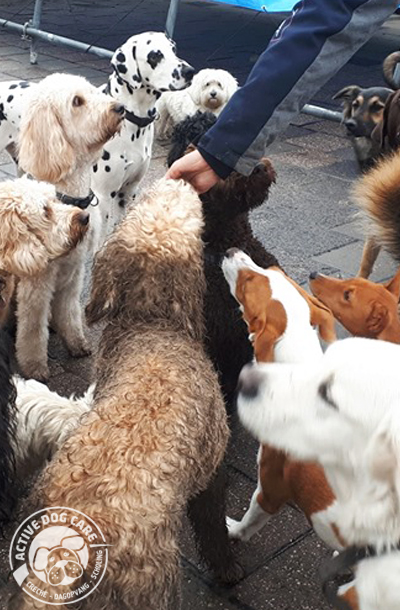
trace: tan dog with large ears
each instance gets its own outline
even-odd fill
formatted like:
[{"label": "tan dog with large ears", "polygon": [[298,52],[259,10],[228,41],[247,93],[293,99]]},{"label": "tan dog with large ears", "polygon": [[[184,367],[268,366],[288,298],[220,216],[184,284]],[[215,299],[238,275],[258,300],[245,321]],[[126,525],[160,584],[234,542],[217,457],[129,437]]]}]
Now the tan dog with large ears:
[{"label": "tan dog with large ears", "polygon": [[398,304],[400,296],[400,268],[390,281],[383,284],[378,284],[362,278],[338,279],[315,273],[310,274],[310,287],[314,295],[331,310],[335,317],[352,335],[389,341],[395,343],[400,343],[400,321],[398,313]]},{"label": "tan dog with large ears", "polygon": [[[238,302],[249,331],[249,339],[253,342],[255,359],[260,362],[309,363],[318,364],[322,357],[322,349],[314,326],[317,326],[324,340],[333,341],[336,337],[334,330],[334,319],[328,308],[295,283],[279,267],[260,268],[243,251],[233,248],[228,250],[222,264],[223,272],[230,286],[231,292]],[[265,525],[269,519],[289,501],[295,502],[303,511],[321,538],[334,549],[342,547],[334,529],[325,516],[335,499],[321,467],[316,464],[298,462],[289,458],[286,453],[266,444],[261,444],[258,456],[258,484],[247,511],[240,522],[227,517],[227,523],[231,538],[247,541]]]}]

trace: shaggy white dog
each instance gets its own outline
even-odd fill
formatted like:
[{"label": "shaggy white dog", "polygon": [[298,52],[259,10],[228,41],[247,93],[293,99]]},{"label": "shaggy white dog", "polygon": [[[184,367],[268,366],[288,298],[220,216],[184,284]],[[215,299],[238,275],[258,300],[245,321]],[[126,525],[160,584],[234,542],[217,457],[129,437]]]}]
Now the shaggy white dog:
[{"label": "shaggy white dog", "polygon": [[156,134],[159,139],[164,139],[169,138],[175,125],[183,120],[188,116],[192,116],[199,110],[202,112],[210,112],[218,116],[221,112],[237,89],[238,85],[237,80],[227,71],[220,69],[203,69],[194,76],[191,86],[182,91],[172,92],[165,93],[158,101],[156,106],[160,116],[156,124]]},{"label": "shaggy white dog", "polygon": [[101,224],[100,213],[90,190],[91,168],[106,142],[119,130],[124,113],[124,107],[109,96],[101,92],[82,77],[65,74],[52,74],[30,89],[28,100],[23,111],[19,136],[19,150],[18,159],[21,168],[39,180],[51,182],[56,186],[57,196],[66,206],[71,205],[90,210],[90,229],[84,240],[68,255],[51,263],[43,273],[22,279],[18,284],[17,295],[18,300],[16,352],[19,365],[25,376],[45,380],[49,374],[47,362],[48,326],[51,317],[52,326],[62,338],[72,356],[81,357],[90,354],[90,349],[85,337],[83,314],[80,302],[86,254],[96,247]]}]

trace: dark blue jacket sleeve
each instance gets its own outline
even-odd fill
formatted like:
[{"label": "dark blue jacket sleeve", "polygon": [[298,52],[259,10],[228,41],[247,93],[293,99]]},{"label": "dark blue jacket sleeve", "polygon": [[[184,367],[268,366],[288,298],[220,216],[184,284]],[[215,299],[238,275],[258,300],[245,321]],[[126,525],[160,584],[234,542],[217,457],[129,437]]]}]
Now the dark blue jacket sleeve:
[{"label": "dark blue jacket sleeve", "polygon": [[397,7],[398,0],[302,0],[296,4],[291,16],[281,25],[253,68],[244,86],[235,93],[215,124],[200,141],[198,147],[203,156],[220,177],[224,178],[234,169],[247,176],[263,155],[267,146],[285,129],[289,122],[324,84],[339,70]]}]

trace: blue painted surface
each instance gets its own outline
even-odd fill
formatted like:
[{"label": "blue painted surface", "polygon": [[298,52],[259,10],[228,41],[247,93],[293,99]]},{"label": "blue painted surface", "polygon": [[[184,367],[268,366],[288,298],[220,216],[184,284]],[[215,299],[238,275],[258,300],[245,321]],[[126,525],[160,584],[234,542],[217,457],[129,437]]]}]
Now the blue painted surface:
[{"label": "blue painted surface", "polygon": [[220,2],[261,11],[261,10],[269,12],[276,12],[291,11],[297,0],[214,0],[212,1]]}]

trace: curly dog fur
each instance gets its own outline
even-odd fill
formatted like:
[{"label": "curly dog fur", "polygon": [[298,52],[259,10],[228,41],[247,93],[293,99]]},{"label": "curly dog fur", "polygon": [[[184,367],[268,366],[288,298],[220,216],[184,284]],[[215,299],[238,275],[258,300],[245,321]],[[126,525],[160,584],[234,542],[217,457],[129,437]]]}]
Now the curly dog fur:
[{"label": "curly dog fur", "polygon": [[[219,262],[226,250],[234,246],[244,250],[260,267],[280,266],[274,256],[267,252],[259,240],[254,237],[250,223],[249,212],[258,207],[266,200],[270,187],[275,180],[275,172],[269,160],[264,158],[256,167],[251,175],[247,177],[234,172],[224,181],[219,183],[201,197],[205,222],[202,240],[206,243],[204,265],[207,286],[204,303],[204,308],[206,331],[206,350],[218,372],[222,389],[228,408],[231,409],[234,401],[238,376],[242,367],[253,358],[253,350],[248,338],[248,331],[235,301],[224,278]],[[173,145],[168,158],[169,165],[183,155],[192,142],[196,143],[216,119],[208,113],[197,113],[194,117],[190,117],[177,126],[172,137]]]},{"label": "curly dog fur", "polygon": [[[43,506],[72,506],[88,515],[98,524],[112,548],[104,578],[89,600],[89,607],[110,608],[113,601],[120,610],[165,610],[179,607],[179,553],[177,537],[183,512],[189,500],[206,489],[223,457],[228,437],[225,410],[216,375],[203,349],[202,299],[205,285],[202,264],[202,216],[200,200],[190,186],[182,182],[161,180],[143,196],[141,202],[131,210],[97,255],[93,272],[93,284],[87,314],[89,323],[106,322],[97,358],[97,381],[93,409],[66,442],[43,475],[36,494]],[[19,610],[32,607],[32,601],[26,596],[14,599]],[[218,546],[211,522],[208,531],[202,533],[211,546]]]}]

